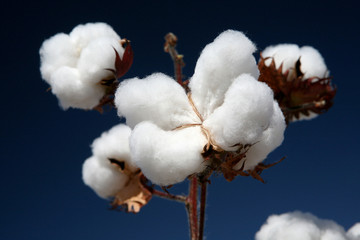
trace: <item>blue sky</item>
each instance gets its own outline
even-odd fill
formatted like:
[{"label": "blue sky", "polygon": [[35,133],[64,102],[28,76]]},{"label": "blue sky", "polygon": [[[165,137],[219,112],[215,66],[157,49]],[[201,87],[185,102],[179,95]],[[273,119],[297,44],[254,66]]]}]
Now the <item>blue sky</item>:
[{"label": "blue sky", "polygon": [[[222,176],[213,177],[209,190],[206,227],[205,231],[206,239],[252,239],[269,215],[298,210],[312,213],[320,218],[332,219],[347,229],[360,220],[360,202],[359,113],[358,97],[360,86],[358,67],[360,32],[357,24],[360,20],[355,5],[355,1],[274,1],[247,3],[224,1],[99,1],[10,2],[1,9],[2,36],[2,67],[1,108],[0,155],[1,159],[0,238],[5,240],[30,239],[188,239],[188,233],[185,209],[181,204],[155,198],[137,215],[108,210],[108,203],[95,195],[81,180],[81,169],[83,161],[91,155],[90,144],[94,139],[120,121],[114,110],[101,115],[96,112],[76,110],[61,111],[55,97],[46,91],[49,86],[40,77],[38,51],[43,40],[59,32],[70,32],[73,27],[81,23],[102,21],[111,25],[120,36],[130,39],[135,53],[134,65],[125,77],[143,77],[154,72],[173,74],[172,63],[169,56],[163,52],[163,36],[171,30],[179,37],[178,51],[185,56],[185,76],[191,76],[197,59],[203,47],[224,30],[229,29],[244,31],[260,50],[271,44],[284,43],[296,43],[300,45],[312,45],[321,52],[338,88],[334,106],[330,111],[314,120],[291,124],[286,131],[284,144],[269,156],[268,163],[287,155],[286,160],[263,173],[266,184],[244,177],[238,177],[231,183],[226,182]],[[187,184],[180,184],[170,190],[179,193],[187,193]]]}]

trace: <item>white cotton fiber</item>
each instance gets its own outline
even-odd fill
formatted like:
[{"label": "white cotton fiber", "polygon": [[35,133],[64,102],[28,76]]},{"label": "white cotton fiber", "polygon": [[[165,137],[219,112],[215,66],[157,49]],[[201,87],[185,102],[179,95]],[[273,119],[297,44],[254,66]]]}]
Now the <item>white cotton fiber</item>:
[{"label": "white cotton fiber", "polygon": [[52,87],[51,89],[53,94],[56,95],[59,100],[60,106],[65,110],[69,108],[69,107],[85,109],[89,109],[98,104],[103,95],[105,90],[99,85],[93,84],[89,84],[82,81],[81,76],[78,69],[64,66],[60,68],[51,75],[50,82]]},{"label": "white cotton fiber", "polygon": [[[120,37],[114,32],[112,28],[104,23],[93,23],[89,24],[77,26],[69,35],[62,33],[56,35],[45,41],[40,48],[40,53],[41,65],[40,69],[43,79],[48,82],[59,100],[61,106],[65,109],[70,107],[86,109],[91,109],[97,105],[105,92],[105,87],[99,84],[103,79],[107,79],[113,77],[113,73],[105,69],[114,69],[115,57],[114,47],[122,57],[124,50],[120,43]],[[74,93],[76,96],[69,96]]]},{"label": "white cotton fiber", "polygon": [[360,240],[360,222],[358,223],[357,223],[350,228],[347,232],[347,237],[348,235],[349,240]]},{"label": "white cotton fiber", "polygon": [[[278,44],[280,45],[271,46],[267,47],[262,53],[263,58],[270,57],[274,58],[276,68],[279,68],[282,63],[283,65],[283,73],[289,71],[291,75],[295,68],[295,65],[299,58],[301,63],[300,69],[304,74],[304,79],[315,77],[323,78],[328,76],[328,71],[326,66],[324,60],[318,51],[312,47],[308,46],[304,46],[300,48],[295,44]],[[265,63],[269,65],[272,59],[268,59]]]},{"label": "white cotton fiber", "polygon": [[171,130],[179,126],[186,124],[199,122],[198,118],[192,109],[185,92],[183,88],[171,78],[161,73],[155,73],[141,80],[136,78],[122,82],[116,92],[115,97],[115,103],[118,110],[118,115],[126,118],[126,123],[132,128],[137,124],[143,121],[150,121],[154,123],[165,130]]},{"label": "white cotton fiber", "polygon": [[268,218],[267,221],[256,234],[255,239],[258,240],[324,240],[350,240],[346,235],[344,229],[333,221],[320,219],[313,215],[308,213],[294,212],[277,215],[273,215]]},{"label": "white cotton fiber", "polygon": [[171,131],[165,131],[150,122],[142,122],[135,127],[131,136],[130,141],[131,156],[133,160],[140,168],[146,177],[156,184],[164,186],[174,184],[182,181],[191,174],[201,172],[205,166],[204,160],[201,154],[202,151],[207,142],[204,135],[201,131],[200,127],[192,127]]},{"label": "white cotton fiber", "polygon": [[243,74],[234,81],[226,93],[224,103],[213,112],[204,122],[204,127],[209,130],[216,143],[225,150],[234,150],[234,145],[239,144],[252,144],[258,141],[264,130],[268,128],[273,112],[273,92],[266,84],[258,81],[249,74]]},{"label": "white cotton fiber", "polygon": [[124,163],[125,168],[130,171],[134,171],[138,168],[131,161],[129,145],[129,138],[132,130],[127,126],[123,124],[120,124],[115,126],[108,131],[103,133],[100,137],[94,140],[92,144],[92,148],[93,156],[86,160],[83,166],[83,179],[86,185],[90,186],[100,197],[106,198],[114,195],[123,188],[129,179],[128,175],[120,171],[119,167],[112,165],[109,159],[113,159]]},{"label": "white cotton fiber", "polygon": [[110,162],[107,163],[103,161],[95,156],[92,156],[85,161],[83,165],[82,174],[84,183],[94,190],[99,196],[103,198],[107,198],[113,196],[124,187],[128,180],[128,176],[122,173],[114,166],[110,164]]},{"label": "white cotton fiber", "polygon": [[43,78],[47,83],[51,84],[50,81],[51,75],[59,68],[63,66],[76,67],[78,56],[76,48],[68,35],[63,33],[60,33],[44,41],[40,50],[41,65],[40,70]]},{"label": "white cotton fiber", "polygon": [[270,121],[268,128],[263,131],[262,135],[254,145],[252,145],[246,153],[246,158],[238,163],[233,169],[240,169],[243,165],[243,160],[245,163],[243,170],[247,170],[252,169],[266,158],[269,153],[271,152],[281,144],[284,138],[284,133],[286,126],[285,122],[284,117],[281,110],[276,101],[273,101],[273,114]]},{"label": "white cotton fiber", "polygon": [[255,45],[241,32],[231,30],[227,30],[219,35],[215,40],[204,48],[197,62],[194,74],[190,81],[189,86],[192,92],[192,96],[197,108],[204,118],[211,114],[213,110],[222,104],[224,97],[224,95],[233,80],[241,74],[248,73],[257,78],[259,75],[256,61],[253,55],[252,55],[256,49]]}]

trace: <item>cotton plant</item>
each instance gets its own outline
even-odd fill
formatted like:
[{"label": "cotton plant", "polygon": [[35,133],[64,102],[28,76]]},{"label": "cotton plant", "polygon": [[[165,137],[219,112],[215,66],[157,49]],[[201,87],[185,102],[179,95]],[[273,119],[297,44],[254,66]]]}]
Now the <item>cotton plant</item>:
[{"label": "cotton plant", "polygon": [[262,52],[259,67],[261,73],[259,81],[266,82],[273,90],[275,96],[288,122],[300,120],[309,120],[314,118],[320,114],[325,112],[332,106],[334,97],[336,93],[336,89],[332,84],[328,69],[322,56],[316,49],[310,46],[306,46],[300,47],[295,44],[280,44],[265,48]]},{"label": "cotton plant", "polygon": [[[194,240],[203,239],[207,184],[212,173],[221,174],[230,182],[237,176],[250,176],[262,182],[262,171],[279,163],[283,158],[270,164],[264,163],[267,156],[283,142],[286,124],[294,120],[325,112],[330,107],[336,91],[331,84],[331,78],[321,55],[311,47],[300,48],[295,45],[283,45],[267,47],[262,53],[258,65],[254,55],[257,46],[241,32],[233,30],[224,31],[203,49],[196,64],[193,76],[183,80],[182,70],[184,63],[183,56],[176,51],[177,38],[173,33],[166,34],[164,50],[169,53],[174,63],[175,78],[161,73],[153,73],[142,79],[134,77],[119,81],[132,65],[133,53],[129,41],[118,36],[111,27],[103,23],[91,23],[75,27],[70,34],[58,34],[44,42],[40,50],[42,78],[51,86],[52,92],[58,97],[60,105],[64,110],[68,108],[93,109],[101,111],[105,105],[116,106],[118,115],[127,123],[117,125],[92,142],[92,155],[83,164],[83,181],[99,196],[111,202],[112,207],[135,213],[148,203],[152,195],[184,203],[188,212],[190,228],[190,238]],[[189,180],[189,192],[188,196],[170,194],[169,189],[172,185]]]},{"label": "cotton plant", "polygon": [[266,222],[255,235],[255,240],[330,240],[360,240],[360,223],[356,223],[346,232],[343,227],[331,220],[321,219],[309,213],[304,213],[297,211],[277,215],[271,215]]}]

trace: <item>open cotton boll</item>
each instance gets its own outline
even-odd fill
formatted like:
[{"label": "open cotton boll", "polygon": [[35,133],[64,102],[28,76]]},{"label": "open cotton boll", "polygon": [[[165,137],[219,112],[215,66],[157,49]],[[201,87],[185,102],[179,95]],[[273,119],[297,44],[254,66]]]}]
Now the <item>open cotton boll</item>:
[{"label": "open cotton boll", "polygon": [[104,198],[108,198],[113,196],[123,188],[129,179],[128,176],[122,173],[108,162],[108,164],[95,156],[92,156],[85,161],[83,165],[82,174],[84,183],[95,191],[100,197]]},{"label": "open cotton boll", "polygon": [[258,81],[249,74],[244,74],[234,80],[226,93],[224,103],[219,107],[204,121],[203,126],[210,131],[211,135],[217,144],[218,145],[225,150],[234,150],[234,145],[239,144],[252,144],[257,142],[263,131],[269,126],[271,118],[273,114],[273,92],[266,84]]},{"label": "open cotton boll", "polygon": [[127,167],[130,167],[131,170],[135,170],[137,168],[131,160],[130,153],[129,142],[129,138],[131,134],[131,128],[123,124],[118,124],[110,129],[109,131],[105,132],[98,138],[93,141],[92,146],[93,155],[106,162],[109,162],[109,159],[114,159],[125,162]]},{"label": "open cotton boll", "polygon": [[201,153],[207,141],[199,126],[170,131],[165,131],[150,122],[142,122],[135,127],[130,139],[131,158],[142,171],[146,177],[156,184],[165,186],[177,183],[182,181],[191,174],[200,172],[205,168],[204,160]]},{"label": "open cotton boll", "polygon": [[360,223],[357,223],[351,227],[347,232],[347,236],[349,237],[349,240],[360,240]]},{"label": "open cotton boll", "polygon": [[117,40],[120,41],[120,37],[118,35],[113,29],[112,27],[105,23],[98,22],[100,23],[92,23],[82,24],[77,26],[73,29],[69,35],[73,42],[76,43],[76,47],[80,50],[89,44],[90,42],[95,40],[99,38],[112,38]]},{"label": "open cotton boll", "polygon": [[311,214],[307,213],[295,212],[278,215],[273,215],[268,218],[267,221],[256,234],[255,240],[323,240],[348,240],[348,239],[343,228],[334,222],[333,221],[320,219]]},{"label": "open cotton boll", "polygon": [[63,33],[60,33],[44,41],[39,51],[40,55],[41,65],[40,69],[42,77],[46,82],[50,84],[51,74],[61,67],[64,66],[75,67],[77,62],[78,55],[72,41],[68,35]]},{"label": "open cotton boll", "polygon": [[241,74],[248,73],[257,78],[259,74],[255,58],[252,55],[256,49],[255,45],[241,32],[231,30],[227,30],[219,35],[215,40],[204,48],[197,62],[194,74],[191,79],[189,84],[194,102],[201,115],[205,118],[212,113],[214,109],[221,105],[224,99],[224,95],[234,79]]},{"label": "open cotton boll", "polygon": [[104,94],[104,89],[99,85],[90,84],[83,81],[79,72],[77,69],[64,66],[60,68],[54,73],[52,75],[50,81],[52,92],[59,100],[60,106],[65,110],[70,107],[86,109],[90,109],[97,105],[100,100]]},{"label": "open cotton boll", "polygon": [[240,169],[243,165],[245,160],[245,164],[243,170],[247,170],[252,169],[266,158],[270,152],[271,152],[276,148],[282,144],[284,137],[284,133],[286,126],[285,122],[284,117],[281,110],[276,101],[273,101],[273,114],[269,125],[267,129],[263,131],[262,135],[256,143],[250,147],[246,154],[246,158],[239,162],[234,168],[236,170]]},{"label": "open cotton boll", "polygon": [[98,83],[100,80],[108,78],[113,76],[114,74],[107,69],[115,69],[115,57],[116,57],[114,49],[118,52],[121,57],[123,54],[124,50],[119,41],[113,38],[99,38],[93,41],[92,41],[82,50],[77,66],[83,77],[84,81],[88,81],[94,83]]},{"label": "open cotton boll", "polygon": [[126,124],[133,128],[137,124],[143,121],[150,121],[154,123],[165,130],[171,130],[179,126],[186,124],[199,122],[198,118],[192,109],[185,92],[183,88],[171,78],[161,73],[155,73],[141,80],[136,78],[125,81],[121,83],[115,94],[115,104],[118,110],[118,116],[126,118]]}]

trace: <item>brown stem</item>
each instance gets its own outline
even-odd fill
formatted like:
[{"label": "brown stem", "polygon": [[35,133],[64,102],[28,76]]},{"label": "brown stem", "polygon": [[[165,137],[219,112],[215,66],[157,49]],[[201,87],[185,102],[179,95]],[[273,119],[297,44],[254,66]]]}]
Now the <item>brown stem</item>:
[{"label": "brown stem", "polygon": [[200,211],[199,228],[199,240],[203,240],[204,231],[205,221],[206,200],[207,190],[207,181],[205,180],[206,181],[201,181],[200,186],[201,184],[200,207]]},{"label": "brown stem", "polygon": [[167,193],[154,189],[151,191],[153,195],[160,197],[165,199],[172,200],[180,202],[185,203],[187,202],[187,198],[185,196],[177,195],[173,195],[169,193]]},{"label": "brown stem", "polygon": [[190,236],[191,240],[198,240],[198,227],[197,208],[197,203],[198,185],[198,181],[196,176],[192,176],[189,189],[189,195],[187,199],[186,209],[187,209],[189,221],[190,231]]},{"label": "brown stem", "polygon": [[177,41],[177,37],[172,33],[168,33],[165,37],[166,42],[165,43],[164,50],[169,53],[174,63],[175,78],[178,83],[182,86],[183,86],[182,75],[182,69],[185,65],[183,60],[183,56],[179,54],[178,53],[175,47],[176,47]]}]

